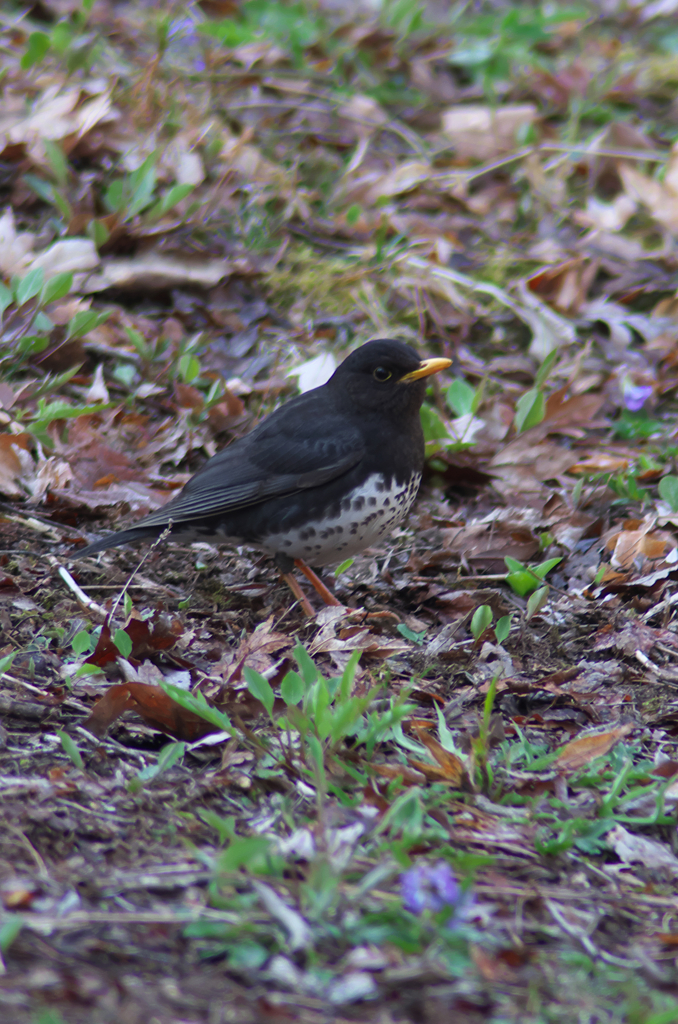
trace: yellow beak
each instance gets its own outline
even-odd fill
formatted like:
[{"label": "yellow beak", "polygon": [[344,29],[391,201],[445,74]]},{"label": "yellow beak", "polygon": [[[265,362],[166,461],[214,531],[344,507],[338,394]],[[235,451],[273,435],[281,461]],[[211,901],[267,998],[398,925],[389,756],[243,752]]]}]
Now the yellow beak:
[{"label": "yellow beak", "polygon": [[446,358],[432,358],[422,361],[417,369],[407,374],[400,379],[399,383],[415,381],[436,373],[450,366],[452,361]]}]

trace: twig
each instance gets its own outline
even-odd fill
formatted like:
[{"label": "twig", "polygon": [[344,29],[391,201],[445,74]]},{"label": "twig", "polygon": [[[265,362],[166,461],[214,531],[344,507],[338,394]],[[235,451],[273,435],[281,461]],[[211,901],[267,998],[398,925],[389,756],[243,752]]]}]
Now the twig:
[{"label": "twig", "polygon": [[669,685],[678,686],[678,671],[670,669],[663,669],[656,665],[640,650],[636,650],[635,655],[636,660],[659,679]]},{"label": "twig", "polygon": [[644,621],[648,621],[657,614],[673,606],[678,603],[678,590],[668,598],[665,599],[648,610],[642,617]]},{"label": "twig", "polygon": [[170,517],[165,528],[154,541],[130,575],[117,598],[114,602],[110,613],[109,620],[111,620],[120,602],[126,593],[134,578],[151,554],[171,533],[173,521]]},{"label": "twig", "polygon": [[57,568],[58,573],[67,586],[73,593],[83,609],[89,612],[104,621],[108,614],[104,608],[93,600],[80,588],[71,575],[57,560],[54,556],[48,555],[47,558],[50,564]]}]

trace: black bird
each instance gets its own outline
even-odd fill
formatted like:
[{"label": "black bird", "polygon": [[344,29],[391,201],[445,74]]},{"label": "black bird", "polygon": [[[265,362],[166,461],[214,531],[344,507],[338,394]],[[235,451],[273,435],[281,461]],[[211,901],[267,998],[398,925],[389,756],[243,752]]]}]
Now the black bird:
[{"label": "black bird", "polygon": [[[157,538],[168,526],[173,539],[227,541],[257,545],[273,556],[282,572],[289,574],[295,562],[315,582],[305,563],[318,566],[339,562],[378,541],[404,518],[416,497],[424,462],[424,440],[420,417],[427,377],[449,366],[451,360],[438,358],[424,360],[409,346],[396,340],[372,340],[349,355],[326,384],[291,400],[263,420],[254,430],[212,457],[173,500],[128,529],[101,538],[80,551],[78,557],[127,543]],[[323,586],[325,599],[336,603]]]}]

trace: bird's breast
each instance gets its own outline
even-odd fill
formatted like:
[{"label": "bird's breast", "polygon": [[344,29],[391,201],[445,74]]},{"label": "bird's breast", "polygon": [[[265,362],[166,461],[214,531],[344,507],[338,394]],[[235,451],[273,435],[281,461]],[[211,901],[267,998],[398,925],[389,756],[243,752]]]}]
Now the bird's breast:
[{"label": "bird's breast", "polygon": [[283,553],[293,558],[301,558],[315,567],[339,562],[378,542],[403,520],[415,500],[421,477],[420,473],[414,474],[406,481],[398,481],[394,478],[388,479],[382,474],[374,473],[340,500],[336,501],[301,524],[266,533],[258,539],[258,544],[272,554]]}]

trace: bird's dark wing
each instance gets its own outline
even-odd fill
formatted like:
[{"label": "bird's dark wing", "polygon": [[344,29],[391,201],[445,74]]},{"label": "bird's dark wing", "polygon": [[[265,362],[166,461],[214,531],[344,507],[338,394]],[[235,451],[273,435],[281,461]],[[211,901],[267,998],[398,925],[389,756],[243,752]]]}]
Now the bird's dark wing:
[{"label": "bird's dark wing", "polygon": [[364,454],[364,443],[359,430],[346,425],[345,418],[329,416],[324,408],[322,418],[314,401],[305,409],[305,395],[273,414],[251,433],[214,456],[187,484],[177,497],[139,523],[138,527],[165,526],[171,517],[174,524],[227,514],[267,499],[301,491],[324,484],[346,472],[360,461]]},{"label": "bird's dark wing", "polygon": [[317,392],[309,392],[280,408],[248,435],[215,455],[192,477],[178,496],[127,530],[100,539],[81,551],[79,555],[89,554],[117,545],[155,537],[171,522],[181,533],[181,525],[229,514],[272,498],[295,493],[324,484],[348,471],[364,457],[364,442],[359,429],[347,425],[345,418],[334,414],[318,401]]}]

